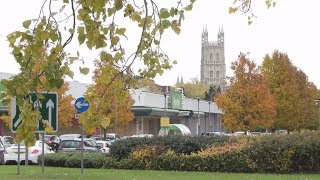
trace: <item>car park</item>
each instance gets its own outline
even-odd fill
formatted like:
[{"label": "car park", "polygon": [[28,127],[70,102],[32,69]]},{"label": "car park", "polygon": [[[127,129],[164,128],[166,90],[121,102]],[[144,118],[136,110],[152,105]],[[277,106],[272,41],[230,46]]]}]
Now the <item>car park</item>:
[{"label": "car park", "polygon": [[[18,160],[19,151],[18,149],[18,145],[17,143],[12,146],[5,149],[4,152],[4,163],[7,164],[17,164]],[[38,158],[42,153],[42,141],[37,140],[34,145],[28,148],[28,163],[37,164],[38,162]],[[20,144],[20,164],[24,164],[26,159],[26,147],[23,141]],[[44,147],[44,154],[54,153],[54,152],[45,142]]]},{"label": "car park", "polygon": [[108,141],[96,141],[96,143],[97,143],[99,147],[101,152],[105,153],[109,153],[110,142]]},{"label": "car park", "polygon": [[[60,143],[58,150],[58,152],[80,152],[82,147],[81,139],[72,139],[68,140],[62,140]],[[83,140],[83,146],[84,152],[99,152],[100,150],[99,146],[98,145],[95,141],[91,139],[86,138],[84,139]]]}]

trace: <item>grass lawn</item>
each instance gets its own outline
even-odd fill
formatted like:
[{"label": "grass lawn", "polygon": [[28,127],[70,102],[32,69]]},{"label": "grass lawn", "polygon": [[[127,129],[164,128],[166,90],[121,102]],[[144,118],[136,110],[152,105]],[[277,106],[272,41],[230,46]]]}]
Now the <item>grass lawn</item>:
[{"label": "grass lawn", "polygon": [[136,170],[122,170],[100,169],[84,169],[82,176],[80,168],[69,168],[49,167],[45,167],[43,174],[42,171],[41,166],[20,166],[20,175],[17,175],[17,165],[0,165],[0,180],[37,180],[44,179],[42,180],[57,179],[57,180],[64,179],[72,180],[75,179],[85,179],[94,180],[98,179],[117,180],[145,180],[150,179],[159,180],[163,179],[180,180],[203,180],[207,179],[222,180],[279,180],[315,180],[320,179],[320,174],[292,174],[288,175],[270,174],[246,174],[224,173],[198,172],[189,172],[167,171],[158,171]]}]

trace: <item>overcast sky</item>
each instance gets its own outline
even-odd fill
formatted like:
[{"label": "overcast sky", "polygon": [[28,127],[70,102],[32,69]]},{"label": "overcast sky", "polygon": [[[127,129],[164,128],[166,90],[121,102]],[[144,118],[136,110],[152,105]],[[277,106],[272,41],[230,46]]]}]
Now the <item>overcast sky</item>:
[{"label": "overcast sky", "polygon": [[[249,58],[260,65],[264,56],[271,53],[275,50],[287,53],[293,64],[305,72],[311,82],[315,83],[320,89],[320,62],[319,57],[320,27],[319,23],[320,11],[318,10],[320,6],[320,1],[316,0],[277,0],[277,6],[267,11],[264,5],[264,0],[252,0],[259,3],[253,5],[253,9],[257,17],[254,21],[252,25],[248,26],[245,16],[238,15],[228,15],[228,7],[234,0],[197,0],[195,4],[194,9],[186,14],[186,18],[183,24],[181,34],[178,36],[172,33],[168,33],[163,39],[163,48],[172,59],[176,59],[178,63],[172,70],[168,71],[161,76],[156,77],[156,83],[163,85],[175,85],[178,76],[182,76],[185,82],[190,80],[190,78],[200,77],[201,43],[201,35],[203,27],[206,25],[209,33],[209,41],[216,41],[219,28],[222,24],[225,34],[225,53],[227,69],[227,75],[232,76],[230,65],[232,61],[236,60],[240,52],[250,53]],[[11,32],[20,29],[23,21],[27,19],[32,19],[38,16],[40,6],[43,0],[31,0],[27,1],[15,0],[10,0],[0,7],[1,26],[0,31],[0,55],[1,59],[0,68],[0,72],[19,73],[19,68],[10,54],[6,37]],[[79,75],[76,70],[74,79],[83,82],[90,82],[90,77],[84,77]],[[162,0],[162,4],[166,1]]]}]

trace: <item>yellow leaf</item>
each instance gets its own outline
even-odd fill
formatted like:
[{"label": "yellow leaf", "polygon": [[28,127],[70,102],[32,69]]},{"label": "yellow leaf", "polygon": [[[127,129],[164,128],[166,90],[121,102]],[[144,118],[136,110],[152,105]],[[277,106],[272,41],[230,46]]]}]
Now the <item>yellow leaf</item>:
[{"label": "yellow leaf", "polygon": [[106,118],[102,118],[101,122],[100,120],[100,124],[105,130],[110,124],[110,118],[104,117]]}]

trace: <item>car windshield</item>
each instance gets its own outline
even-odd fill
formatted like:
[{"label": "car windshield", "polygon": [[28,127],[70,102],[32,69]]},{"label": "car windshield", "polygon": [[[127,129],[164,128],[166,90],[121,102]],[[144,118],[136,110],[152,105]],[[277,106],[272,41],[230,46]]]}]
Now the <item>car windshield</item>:
[{"label": "car windshield", "polygon": [[96,144],[100,147],[98,148],[101,148],[103,147],[103,143],[98,143]]},{"label": "car windshield", "polygon": [[61,143],[61,147],[66,148],[75,148],[79,147],[81,142],[79,141],[64,141]]},{"label": "car windshield", "polygon": [[84,140],[84,145],[91,147],[94,147],[98,146],[96,142],[94,141],[86,140],[85,142]]}]

